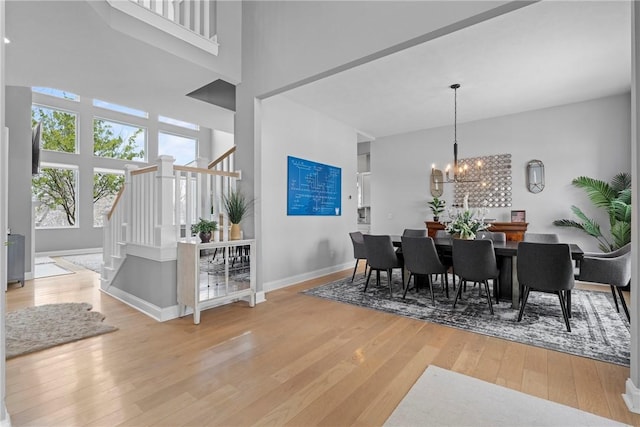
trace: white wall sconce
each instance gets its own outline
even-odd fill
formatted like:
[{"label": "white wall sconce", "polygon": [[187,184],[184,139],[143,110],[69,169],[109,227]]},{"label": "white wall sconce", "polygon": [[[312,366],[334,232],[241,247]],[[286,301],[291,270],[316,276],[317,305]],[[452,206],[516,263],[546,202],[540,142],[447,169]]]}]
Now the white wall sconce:
[{"label": "white wall sconce", "polygon": [[545,186],[545,182],[544,165],[542,161],[538,160],[532,160],[527,163],[527,188],[529,192],[534,193],[538,193],[542,191]]}]

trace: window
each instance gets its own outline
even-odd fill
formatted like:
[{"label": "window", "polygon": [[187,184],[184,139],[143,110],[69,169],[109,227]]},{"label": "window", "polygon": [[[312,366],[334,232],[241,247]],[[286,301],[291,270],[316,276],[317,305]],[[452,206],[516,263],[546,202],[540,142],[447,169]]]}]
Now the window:
[{"label": "window", "polygon": [[39,175],[32,177],[32,193],[38,202],[35,211],[35,218],[36,228],[54,228],[73,227],[77,226],[77,193],[78,171],[76,167],[71,165],[49,164],[43,163]]},{"label": "window", "polygon": [[174,164],[181,165],[186,165],[196,160],[197,154],[197,140],[193,138],[185,137],[167,133],[159,132],[158,143],[158,155],[171,155],[176,159]]},{"label": "window", "polygon": [[96,99],[93,99],[93,106],[110,110],[143,118],[148,118],[148,113],[144,111],[104,101]]},{"label": "window", "polygon": [[94,124],[93,128],[94,138],[94,154],[95,156],[129,160],[145,161],[146,128],[144,128],[120,123],[97,118],[94,118]]},{"label": "window", "polygon": [[44,87],[32,87],[32,92],[34,92],[56,97],[63,99],[69,100],[76,101],[76,102],[80,100],[79,96],[73,93],[52,88]]},{"label": "window", "polygon": [[76,114],[56,109],[41,106],[34,104],[32,107],[32,124],[34,127],[37,122],[42,122],[42,131],[41,136],[43,149],[47,150],[71,153],[77,153],[77,140],[76,136],[77,118]]},{"label": "window", "polygon": [[100,169],[95,169],[93,183],[93,227],[103,227],[104,214],[110,211],[118,193],[124,182],[124,173],[119,171]]},{"label": "window", "polygon": [[158,118],[159,122],[181,127],[192,130],[199,131],[199,125],[179,120],[160,115]]}]

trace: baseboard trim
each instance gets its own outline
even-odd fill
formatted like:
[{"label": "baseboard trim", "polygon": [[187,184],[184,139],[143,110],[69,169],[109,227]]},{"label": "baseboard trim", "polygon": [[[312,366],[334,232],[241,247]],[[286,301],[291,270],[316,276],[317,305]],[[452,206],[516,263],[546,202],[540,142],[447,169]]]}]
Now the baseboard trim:
[{"label": "baseboard trim", "polygon": [[263,286],[264,292],[268,292],[294,285],[305,281],[314,279],[331,274],[342,271],[346,269],[353,268],[353,263],[350,262],[342,264],[294,276],[293,276],[278,280],[269,282],[265,282]]},{"label": "baseboard trim", "polygon": [[258,291],[260,292],[256,292],[255,298],[255,302],[256,304],[266,302],[266,293],[263,291]]},{"label": "baseboard trim", "polygon": [[[142,299],[118,288],[110,286],[105,289],[99,289],[104,293],[124,303],[159,322],[164,322],[181,317],[178,304],[169,307],[161,308]],[[256,295],[256,303],[258,303],[266,301],[264,292],[258,292]],[[193,314],[193,308],[187,307],[183,317]],[[215,304],[207,307],[207,309],[224,305],[229,303],[221,301],[219,304]],[[236,301],[242,300],[239,297]]]},{"label": "baseboard trim", "polygon": [[113,297],[157,321],[162,322],[174,319],[179,317],[179,310],[178,305],[162,308],[118,288],[111,286],[106,289],[101,289],[101,291]]},{"label": "baseboard trim", "polygon": [[628,408],[632,412],[636,413],[640,413],[640,389],[636,387],[630,377],[626,381],[625,386],[626,392],[621,395]]},{"label": "baseboard trim", "polygon": [[6,408],[6,405],[3,404],[3,417],[0,421],[0,427],[11,427],[11,419],[9,414]]},{"label": "baseboard trim", "polygon": [[71,250],[53,251],[39,252],[35,253],[35,257],[51,257],[73,255],[80,255],[96,253],[102,253],[104,249],[100,248],[95,248],[79,249]]}]

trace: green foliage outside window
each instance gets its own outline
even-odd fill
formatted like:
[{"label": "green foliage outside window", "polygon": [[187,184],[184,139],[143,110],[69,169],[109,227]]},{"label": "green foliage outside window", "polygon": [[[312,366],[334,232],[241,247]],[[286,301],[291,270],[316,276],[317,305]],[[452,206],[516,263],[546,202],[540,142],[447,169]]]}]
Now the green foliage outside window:
[{"label": "green foliage outside window", "polygon": [[[44,167],[38,176],[32,179],[33,194],[46,210],[57,210],[61,208],[65,214],[67,224],[55,224],[72,226],[76,224],[77,189],[76,180],[76,170],[52,167]],[[32,122],[34,126],[38,121],[42,122],[42,149],[49,150],[76,153],[76,114],[35,106],[32,109]],[[116,135],[110,122],[99,119],[93,121],[94,154],[101,156],[128,160],[144,157],[144,151],[137,149],[135,139],[143,130],[139,128],[131,135],[125,138],[120,135]],[[94,174],[93,203],[116,194],[123,183],[125,176],[114,174],[99,174]]]}]

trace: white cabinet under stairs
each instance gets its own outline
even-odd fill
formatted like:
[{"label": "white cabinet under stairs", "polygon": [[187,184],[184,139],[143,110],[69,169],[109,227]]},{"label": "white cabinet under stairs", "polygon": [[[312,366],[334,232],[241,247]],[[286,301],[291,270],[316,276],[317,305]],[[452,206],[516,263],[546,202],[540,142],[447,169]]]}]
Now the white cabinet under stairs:
[{"label": "white cabinet under stairs", "polygon": [[200,324],[200,311],[209,308],[241,299],[247,298],[251,307],[255,306],[255,278],[256,274],[255,261],[255,239],[223,241],[207,243],[183,242],[178,242],[177,267],[177,298],[180,309],[180,316],[184,315],[186,306],[193,308],[194,324]]}]

